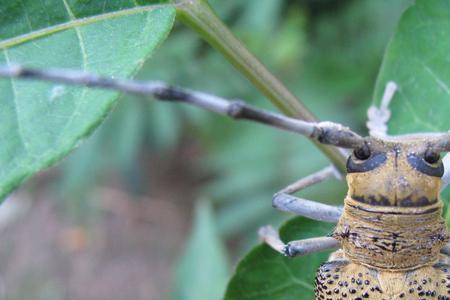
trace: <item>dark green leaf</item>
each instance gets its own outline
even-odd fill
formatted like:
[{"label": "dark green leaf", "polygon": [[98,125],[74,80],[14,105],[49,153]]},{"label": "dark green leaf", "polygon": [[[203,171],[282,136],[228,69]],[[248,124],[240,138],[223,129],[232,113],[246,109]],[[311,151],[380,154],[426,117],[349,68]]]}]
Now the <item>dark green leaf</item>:
[{"label": "dark green leaf", "polygon": [[[18,63],[39,68],[53,67],[84,70],[108,76],[124,78],[133,75],[159,44],[164,40],[172,26],[174,20],[175,10],[172,6],[149,6],[135,7],[134,1],[108,1],[101,5],[97,0],[86,3],[82,1],[30,1],[10,1],[0,9],[0,64],[11,63]],[[63,85],[15,80],[0,80],[0,116],[2,144],[0,152],[0,199],[13,189],[27,177],[60,159],[80,143],[105,117],[119,97],[117,92],[67,86]]]}]

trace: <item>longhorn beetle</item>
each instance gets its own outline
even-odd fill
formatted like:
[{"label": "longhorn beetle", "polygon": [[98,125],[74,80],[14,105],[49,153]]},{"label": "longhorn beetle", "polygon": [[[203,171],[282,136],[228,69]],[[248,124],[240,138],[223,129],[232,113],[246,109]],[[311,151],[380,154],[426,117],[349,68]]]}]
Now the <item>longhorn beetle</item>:
[{"label": "longhorn beetle", "polygon": [[416,134],[400,136],[387,136],[387,124],[390,114],[388,107],[396,88],[395,82],[388,82],[380,108],[371,107],[368,112],[369,120],[367,124],[370,132],[369,137],[362,137],[342,125],[329,122],[313,123],[302,121],[252,107],[240,101],[232,101],[208,94],[171,86],[160,82],[142,82],[105,78],[82,72],[58,70],[39,70],[17,66],[0,66],[0,77],[20,77],[119,90],[145,96],[151,95],[160,100],[185,102],[237,119],[247,119],[301,134],[321,143],[354,150],[347,160],[347,176],[348,190],[343,209],[292,196],[294,192],[339,174],[332,165],[287,187],[274,195],[273,204],[276,208],[316,220],[338,223],[332,236],[295,241],[284,244],[271,226],[260,228],[259,235],[266,243],[279,252],[291,257],[329,249],[339,248],[317,272],[315,293],[317,299],[387,299],[450,299],[450,264],[446,243],[450,240],[447,228],[441,215],[443,205],[439,195],[442,184],[442,177],[448,177],[439,153],[450,151],[450,133]]},{"label": "longhorn beetle", "polygon": [[444,166],[439,154],[450,150],[448,139],[438,134],[421,134],[401,136],[387,136],[387,122],[390,115],[388,105],[396,89],[395,83],[391,82],[387,85],[380,109],[372,106],[368,111],[370,136],[365,138],[358,144],[337,144],[342,147],[352,148],[353,152],[347,159],[347,176],[348,192],[345,198],[343,209],[322,204],[291,196],[292,193],[337,174],[333,167],[329,167],[309,177],[292,184],[273,196],[273,207],[317,220],[338,223],[331,237],[323,237],[294,241],[284,244],[273,229],[269,226],[262,228],[259,233],[262,239],[273,248],[287,256],[291,257],[327,249],[340,248],[332,254],[327,262],[321,265],[316,275],[315,286],[316,299],[431,299],[450,299],[450,273],[449,256],[441,252],[449,238],[447,227],[441,215],[443,203],[440,199],[441,179],[444,174]]}]

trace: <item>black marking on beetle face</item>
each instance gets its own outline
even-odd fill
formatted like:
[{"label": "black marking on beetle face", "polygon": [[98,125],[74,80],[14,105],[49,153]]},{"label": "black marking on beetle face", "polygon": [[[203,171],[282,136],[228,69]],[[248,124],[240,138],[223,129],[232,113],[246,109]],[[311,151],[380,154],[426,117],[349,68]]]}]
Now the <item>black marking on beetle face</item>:
[{"label": "black marking on beetle face", "polygon": [[413,207],[414,205],[414,204],[411,198],[407,197],[408,198],[405,198],[399,201],[400,206],[403,207]]},{"label": "black marking on beetle face", "polygon": [[380,195],[378,197],[373,195],[366,196],[368,197],[362,196],[353,195],[350,197],[356,201],[376,206],[391,206],[391,204],[388,198],[384,196]]},{"label": "black marking on beetle face", "polygon": [[442,177],[444,173],[444,168],[442,162],[438,162],[437,166],[433,166],[426,162],[425,162],[423,158],[415,154],[408,154],[407,158],[408,162],[411,166],[412,167],[418,171],[424,174],[435,177]]},{"label": "black marking on beetle face", "polygon": [[347,172],[350,173],[367,172],[373,170],[384,163],[386,160],[386,153],[382,152],[377,152],[379,153],[373,153],[368,159],[361,162],[357,162],[351,155],[347,161]]},{"label": "black marking on beetle face", "polygon": [[399,206],[404,207],[421,207],[429,205],[437,202],[437,199],[430,200],[426,197],[422,197],[414,201],[409,197],[408,197],[401,200],[399,200]]},{"label": "black marking on beetle face", "polygon": [[406,198],[399,200],[399,206],[402,207],[421,207],[425,206],[430,205],[437,202],[437,199],[431,199],[431,200],[426,197],[421,197],[419,198],[415,201],[412,200],[411,197],[406,197]]}]

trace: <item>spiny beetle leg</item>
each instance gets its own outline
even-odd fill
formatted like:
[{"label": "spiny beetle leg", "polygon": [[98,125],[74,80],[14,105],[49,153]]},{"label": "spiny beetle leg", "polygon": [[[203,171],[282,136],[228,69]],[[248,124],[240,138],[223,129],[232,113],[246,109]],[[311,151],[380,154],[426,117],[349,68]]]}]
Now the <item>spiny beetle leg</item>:
[{"label": "spiny beetle leg", "polygon": [[336,223],[339,219],[342,213],[342,208],[328,205],[313,201],[300,198],[290,195],[307,187],[321,182],[327,179],[335,177],[336,178],[340,178],[339,174],[333,166],[329,166],[317,172],[299,180],[291,184],[274,195],[272,201],[274,207],[282,211],[294,213],[314,220]]}]

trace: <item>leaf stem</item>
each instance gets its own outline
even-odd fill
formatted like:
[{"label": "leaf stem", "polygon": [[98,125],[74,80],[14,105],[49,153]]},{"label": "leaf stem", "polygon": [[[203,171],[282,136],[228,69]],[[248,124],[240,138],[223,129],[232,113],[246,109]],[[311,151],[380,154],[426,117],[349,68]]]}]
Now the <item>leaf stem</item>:
[{"label": "leaf stem", "polygon": [[[255,85],[280,111],[289,116],[294,117],[310,122],[316,122],[317,120],[313,114],[286,88],[284,84],[273,75],[232,33],[228,28],[215,13],[206,0],[170,0],[177,4],[177,18],[197,32],[205,40],[215,48]],[[341,151],[336,148],[319,144],[315,142],[316,146],[325,154],[341,173],[345,173],[345,165],[346,155]]]}]

